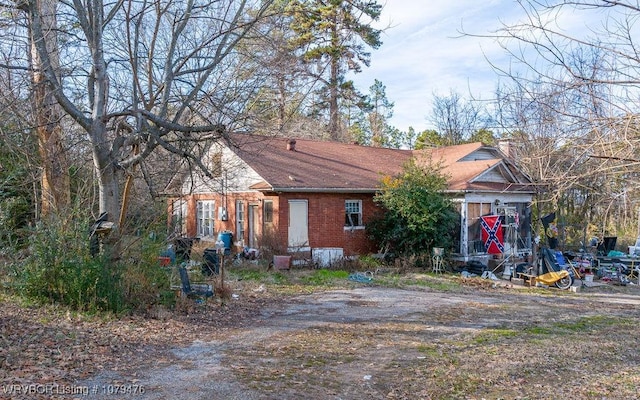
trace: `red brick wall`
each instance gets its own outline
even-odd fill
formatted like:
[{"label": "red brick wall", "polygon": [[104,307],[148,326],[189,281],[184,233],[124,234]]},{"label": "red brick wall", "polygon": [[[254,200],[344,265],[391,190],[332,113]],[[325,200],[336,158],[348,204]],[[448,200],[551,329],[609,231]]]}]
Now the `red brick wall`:
[{"label": "red brick wall", "polygon": [[[378,209],[373,202],[371,194],[291,193],[285,193],[278,196],[266,196],[261,193],[250,192],[237,194],[231,193],[226,195],[226,206],[228,215],[228,221],[222,221],[218,219],[218,208],[225,203],[221,195],[215,194],[200,194],[186,196],[187,204],[187,236],[196,236],[196,203],[200,200],[215,200],[216,211],[214,225],[216,233],[226,230],[233,232],[235,243],[242,239],[237,236],[236,217],[236,201],[241,199],[244,203],[245,213],[245,243],[248,244],[248,220],[249,204],[257,204],[258,236],[259,243],[266,242],[273,246],[277,245],[285,250],[288,242],[289,200],[308,200],[308,210],[309,243],[311,248],[326,247],[334,247],[343,248],[345,255],[365,254],[377,251],[373,243],[367,238],[365,229],[355,229],[345,228],[345,200],[361,200],[364,223],[376,213]],[[273,223],[263,226],[264,200],[273,200]]]},{"label": "red brick wall", "polygon": [[368,240],[364,229],[345,229],[344,225],[345,219],[345,200],[362,200],[363,216],[364,223],[378,210],[372,199],[372,194],[346,194],[318,193],[289,193],[281,195],[279,208],[280,232],[282,236],[287,237],[288,227],[288,200],[308,200],[308,222],[310,247],[314,248],[321,247],[335,247],[344,248],[344,255],[364,254],[376,251],[374,244]]}]

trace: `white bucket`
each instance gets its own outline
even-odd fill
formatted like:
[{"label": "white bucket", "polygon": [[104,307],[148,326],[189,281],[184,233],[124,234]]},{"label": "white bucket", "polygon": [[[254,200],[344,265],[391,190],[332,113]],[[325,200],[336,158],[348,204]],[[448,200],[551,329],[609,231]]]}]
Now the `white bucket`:
[{"label": "white bucket", "polygon": [[593,274],[585,274],[584,279],[584,281],[588,283],[592,283],[593,281]]}]

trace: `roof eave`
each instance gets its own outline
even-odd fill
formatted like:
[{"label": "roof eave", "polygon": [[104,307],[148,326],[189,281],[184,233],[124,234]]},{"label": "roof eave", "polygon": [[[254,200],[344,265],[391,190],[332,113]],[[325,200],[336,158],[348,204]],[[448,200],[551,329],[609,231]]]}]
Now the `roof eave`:
[{"label": "roof eave", "polygon": [[269,192],[292,193],[296,192],[311,193],[375,193],[381,190],[378,188],[320,188],[298,187],[271,187],[273,188],[256,189],[262,192]]},{"label": "roof eave", "polygon": [[463,188],[458,189],[447,189],[442,192],[452,194],[458,193],[462,193],[466,194],[471,193],[493,193],[514,194],[526,194],[530,195],[535,196],[536,192],[534,190],[522,188],[523,189],[507,190],[495,190],[489,189]]}]

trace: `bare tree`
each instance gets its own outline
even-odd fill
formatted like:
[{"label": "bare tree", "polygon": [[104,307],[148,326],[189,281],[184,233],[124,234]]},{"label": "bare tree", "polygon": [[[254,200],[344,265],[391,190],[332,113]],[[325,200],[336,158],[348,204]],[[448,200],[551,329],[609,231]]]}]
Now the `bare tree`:
[{"label": "bare tree", "polygon": [[[495,69],[511,82],[498,90],[498,120],[505,136],[515,139],[518,160],[538,182],[546,183],[540,200],[565,213],[567,217],[584,225],[585,217],[594,218],[600,226],[599,230],[623,231],[623,226],[634,226],[636,212],[633,200],[640,188],[637,179],[640,174],[640,160],[636,157],[640,144],[640,132],[637,124],[640,113],[636,101],[640,93],[640,67],[635,32],[640,9],[636,1],[557,0],[553,1],[519,0],[525,17],[520,23],[502,26],[491,38],[499,40],[510,57],[509,67],[494,64]],[[577,29],[568,25],[567,16],[580,15],[581,27]]]},{"label": "bare tree", "polygon": [[[156,151],[161,149],[186,159],[190,165],[206,170],[200,158],[204,142],[218,140],[239,121],[238,111],[244,108],[243,102],[257,86],[252,80],[243,80],[234,75],[238,61],[237,47],[242,40],[252,34],[257,21],[264,17],[271,1],[232,0],[171,2],[124,0],[107,3],[97,0],[60,2],[54,10],[58,28],[57,46],[48,31],[49,25],[38,0],[25,0],[17,5],[27,16],[29,23],[27,27],[40,65],[38,72],[61,109],[85,132],[91,145],[94,168],[98,183],[100,213],[107,213],[109,220],[117,224],[121,212],[122,182],[134,166],[141,165]],[[26,55],[24,59],[14,58],[3,68],[24,68]],[[0,27],[7,32],[17,20],[13,14]]]},{"label": "bare tree", "polygon": [[254,36],[244,42],[242,51],[243,55],[241,75],[246,76],[264,76],[260,89],[249,103],[247,112],[255,123],[250,129],[254,133],[270,135],[289,135],[292,125],[302,119],[302,112],[305,107],[305,101],[315,82],[307,79],[309,66],[302,61],[295,53],[290,43],[294,36],[294,32],[290,29],[291,17],[285,13],[281,13],[278,9],[282,3],[274,3],[270,17],[262,20],[257,28],[264,34]]},{"label": "bare tree", "polygon": [[481,108],[473,102],[462,98],[457,92],[451,91],[449,96],[440,96],[436,94],[433,95],[433,107],[430,119],[447,145],[452,145],[459,144],[470,138],[475,131],[486,128],[485,122]]},{"label": "bare tree", "polygon": [[[46,82],[42,59],[36,48],[35,38],[32,37],[31,48],[33,97],[32,102],[34,110],[39,151],[41,160],[41,212],[43,216],[64,210],[70,203],[70,180],[68,168],[67,154],[63,143],[61,122],[62,114],[52,92]],[[52,69],[59,70],[56,9],[58,1],[54,0],[40,0],[33,6],[38,8],[41,16],[42,31],[47,38],[45,45],[49,54],[49,61]]]}]

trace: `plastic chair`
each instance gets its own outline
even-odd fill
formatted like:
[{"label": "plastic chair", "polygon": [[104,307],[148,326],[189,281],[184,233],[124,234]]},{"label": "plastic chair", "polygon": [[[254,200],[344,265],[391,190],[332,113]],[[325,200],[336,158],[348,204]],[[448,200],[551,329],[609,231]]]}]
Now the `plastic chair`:
[{"label": "plastic chair", "polygon": [[433,248],[432,253],[433,253],[432,260],[432,272],[437,274],[445,272],[444,271],[444,263],[443,259],[444,249],[442,248]]}]

